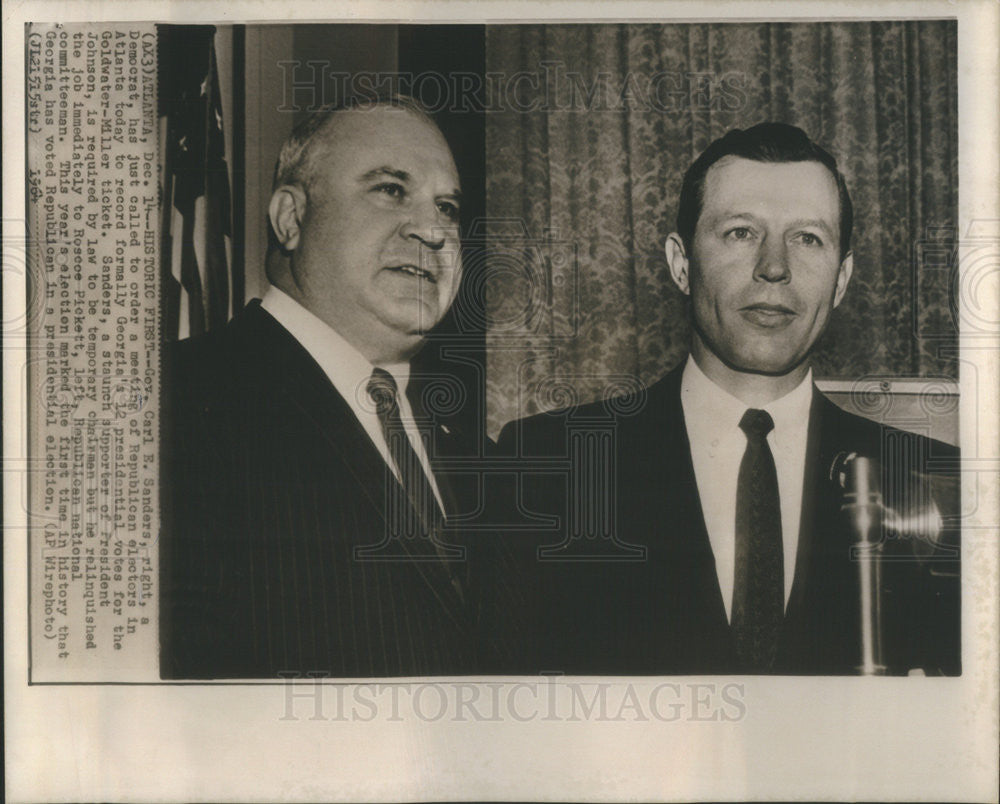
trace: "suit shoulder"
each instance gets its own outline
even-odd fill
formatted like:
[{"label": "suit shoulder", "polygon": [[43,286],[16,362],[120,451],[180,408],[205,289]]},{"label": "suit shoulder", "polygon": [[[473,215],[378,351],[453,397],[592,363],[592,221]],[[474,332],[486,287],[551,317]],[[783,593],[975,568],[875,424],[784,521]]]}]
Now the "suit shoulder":
[{"label": "suit shoulder", "polygon": [[566,435],[571,428],[599,427],[603,424],[613,424],[627,427],[633,424],[641,427],[649,415],[654,415],[674,397],[672,374],[647,387],[639,383],[630,391],[593,402],[560,408],[515,420],[504,426],[498,438],[498,449],[501,454],[512,453],[518,443],[530,453],[541,453],[552,447],[561,448],[565,443]]},{"label": "suit shoulder", "polygon": [[206,390],[223,387],[234,382],[238,382],[240,377],[253,377],[268,349],[268,340],[266,336],[266,315],[257,304],[244,310],[224,326],[205,334],[167,344],[164,367],[172,387],[190,394],[200,388]]},{"label": "suit shoulder", "polygon": [[526,450],[532,453],[547,452],[564,442],[568,424],[574,417],[586,415],[588,411],[594,411],[598,406],[594,404],[566,407],[536,414],[509,422],[503,427],[497,441],[497,453],[504,455]]},{"label": "suit shoulder", "polygon": [[256,320],[261,314],[259,310],[251,308],[242,312],[223,327],[215,329],[207,333],[176,341],[167,345],[167,359],[171,368],[186,371],[195,371],[202,367],[216,369],[230,365],[233,358],[245,352],[253,332],[258,329],[260,322]]}]

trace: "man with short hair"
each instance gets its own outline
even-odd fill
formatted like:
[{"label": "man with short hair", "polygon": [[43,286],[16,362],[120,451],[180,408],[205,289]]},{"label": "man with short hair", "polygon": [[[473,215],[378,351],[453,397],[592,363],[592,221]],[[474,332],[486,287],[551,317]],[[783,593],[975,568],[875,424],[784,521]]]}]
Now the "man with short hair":
[{"label": "man with short hair", "polygon": [[469,582],[466,549],[445,532],[447,517],[457,512],[452,485],[434,466],[437,455],[455,452],[453,428],[432,425],[406,398],[410,361],[454,301],[461,275],[459,235],[459,179],[449,146],[432,120],[410,99],[393,97],[319,111],[297,128],[280,152],[269,210],[274,249],[267,265],[271,288],[220,331],[172,347],[167,375],[164,537],[161,552],[161,675],[172,678],[271,677],[309,673],[346,677],[465,673],[481,668],[476,603]]},{"label": "man with short hair", "polygon": [[[850,245],[853,212],[846,185],[833,157],[793,126],[766,122],[744,131],[734,130],[712,143],[687,171],[682,188],[677,230],[666,239],[666,255],[672,279],[690,301],[693,330],[690,357],[679,367],[634,399],[590,404],[513,423],[501,433],[501,452],[529,457],[563,455],[577,461],[569,478],[527,474],[522,478],[525,508],[579,521],[570,506],[616,511],[612,560],[573,562],[574,540],[531,561],[538,589],[539,635],[531,661],[545,669],[587,674],[734,673],[849,674],[861,671],[861,597],[857,556],[833,467],[850,454],[880,460],[885,471],[881,492],[887,506],[900,506],[917,491],[913,476],[955,468],[958,452],[941,443],[851,415],[832,404],[813,385],[809,356],[845,293],[855,265]],[[959,673],[957,559],[932,545],[885,545],[879,599],[882,610],[882,672]],[[612,442],[610,462],[602,467],[573,450],[574,434],[590,428]],[[604,480],[580,497],[564,494],[603,472]]]}]

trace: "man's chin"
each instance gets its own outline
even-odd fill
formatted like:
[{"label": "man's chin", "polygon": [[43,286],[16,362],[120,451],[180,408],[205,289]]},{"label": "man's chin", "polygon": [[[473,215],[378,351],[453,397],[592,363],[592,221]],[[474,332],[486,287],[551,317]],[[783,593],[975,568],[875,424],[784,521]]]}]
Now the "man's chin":
[{"label": "man's chin", "polygon": [[436,300],[431,301],[423,298],[396,298],[386,312],[386,318],[391,321],[394,327],[402,332],[417,334],[425,334],[436,326],[442,317],[439,313],[439,306]]},{"label": "man's chin", "polygon": [[788,375],[800,367],[805,360],[805,356],[793,355],[743,355],[733,355],[728,358],[723,358],[723,362],[731,369],[740,373],[764,376],[780,377]]},{"label": "man's chin", "polygon": [[731,339],[714,341],[704,337],[697,330],[692,348],[696,358],[701,357],[700,363],[720,363],[731,371],[746,374],[780,377],[795,371],[807,358],[809,350],[794,349],[790,343],[782,344],[771,338],[755,338],[752,333],[748,333],[738,342]]}]

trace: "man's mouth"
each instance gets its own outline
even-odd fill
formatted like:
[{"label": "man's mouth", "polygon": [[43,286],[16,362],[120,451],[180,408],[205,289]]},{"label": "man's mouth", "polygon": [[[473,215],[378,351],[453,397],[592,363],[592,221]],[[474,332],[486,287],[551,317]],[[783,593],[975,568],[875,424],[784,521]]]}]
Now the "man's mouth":
[{"label": "man's mouth", "polygon": [[768,327],[778,327],[789,323],[797,314],[794,310],[779,304],[759,303],[743,307],[740,311],[750,321],[758,325]]},{"label": "man's mouth", "polygon": [[436,276],[431,272],[418,266],[411,264],[403,264],[395,266],[389,266],[388,270],[405,274],[434,283],[438,282]]}]

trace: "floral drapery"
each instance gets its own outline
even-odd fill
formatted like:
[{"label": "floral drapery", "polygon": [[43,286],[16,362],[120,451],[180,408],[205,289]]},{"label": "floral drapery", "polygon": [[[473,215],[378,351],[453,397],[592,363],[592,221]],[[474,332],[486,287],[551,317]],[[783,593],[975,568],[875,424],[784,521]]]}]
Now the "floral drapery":
[{"label": "floral drapery", "polygon": [[487,423],[491,435],[512,418],[578,401],[586,401],[661,377],[687,353],[688,329],[684,299],[672,285],[663,253],[664,239],[673,230],[682,175],[697,154],[728,129],[773,120],[797,124],[838,158],[856,205],[854,280],[815,357],[816,375],[833,378],[954,376],[956,333],[950,306],[957,200],[957,127],[956,24],[948,20],[901,22],[489,26],[487,30],[487,73],[492,94],[487,117],[487,207],[490,262],[485,289],[487,312]]}]

